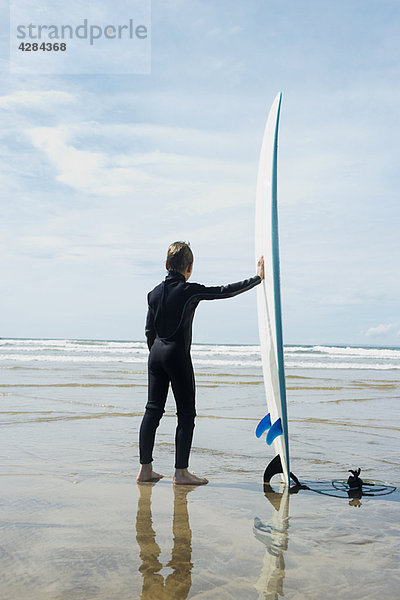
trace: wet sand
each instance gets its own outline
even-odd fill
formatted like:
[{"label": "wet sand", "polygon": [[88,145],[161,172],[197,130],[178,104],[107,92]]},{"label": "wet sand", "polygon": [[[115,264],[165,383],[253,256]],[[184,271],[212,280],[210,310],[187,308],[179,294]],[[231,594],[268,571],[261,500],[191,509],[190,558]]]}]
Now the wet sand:
[{"label": "wet sand", "polygon": [[[195,489],[173,486],[175,407],[171,397],[158,431],[154,467],[167,477],[154,485],[137,485],[138,430],[146,398],[145,344],[130,343],[4,341],[4,355],[0,367],[0,600],[182,600],[188,598],[278,600],[397,599],[400,582],[398,573],[400,492],[378,498],[364,497],[359,501],[307,492],[280,495],[277,483],[265,495],[261,477],[273,451],[253,435],[257,422],[265,413],[265,399],[260,365],[254,361],[254,349],[212,346],[195,348],[199,361],[196,367],[198,415],[190,467],[196,474],[208,477],[211,483]],[[335,353],[326,367],[307,366],[287,369],[289,423],[292,470],[302,479],[315,484],[347,477],[347,468],[363,467],[362,476],[399,484],[399,410],[400,388],[397,365],[386,370],[386,353],[376,366],[375,350],[368,370],[369,350],[360,350],[362,363],[334,369]],[[299,351],[302,362],[309,349]]]},{"label": "wet sand", "polygon": [[390,600],[398,597],[399,503],[388,499],[361,498],[361,506],[350,506],[347,500],[301,492],[296,495],[280,494],[277,485],[266,495],[261,484],[214,482],[200,488],[173,485],[169,478],[154,484],[138,484],[115,477],[88,478],[82,481],[25,475],[1,477],[1,567],[0,586],[2,600],[37,600],[45,598],[60,600],[94,599],[143,600],[200,598],[227,599],[273,599],[277,598],[332,599],[350,597],[355,600],[380,597]]}]

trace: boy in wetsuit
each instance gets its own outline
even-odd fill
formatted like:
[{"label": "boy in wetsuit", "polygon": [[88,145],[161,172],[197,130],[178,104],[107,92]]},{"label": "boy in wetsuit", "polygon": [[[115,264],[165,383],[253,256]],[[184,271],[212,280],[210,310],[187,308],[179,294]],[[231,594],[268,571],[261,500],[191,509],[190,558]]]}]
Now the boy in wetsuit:
[{"label": "boy in wetsuit", "polygon": [[141,466],[137,478],[137,482],[157,481],[163,476],[152,470],[152,455],[157,427],[163,414],[169,386],[171,384],[177,408],[177,424],[175,440],[175,484],[200,485],[208,483],[208,479],[197,477],[188,471],[189,456],[192,442],[195,416],[195,383],[190,351],[192,336],[192,323],[195,311],[200,301],[232,297],[251,289],[260,283],[264,277],[264,262],[262,256],[258,262],[257,275],[249,279],[224,286],[207,287],[196,283],[187,283],[193,269],[193,255],[189,245],[183,242],[174,242],[168,249],[166,267],[168,274],[165,279],[148,294],[148,310],[145,331],[149,350],[148,369],[148,400],[140,428],[139,441]]}]

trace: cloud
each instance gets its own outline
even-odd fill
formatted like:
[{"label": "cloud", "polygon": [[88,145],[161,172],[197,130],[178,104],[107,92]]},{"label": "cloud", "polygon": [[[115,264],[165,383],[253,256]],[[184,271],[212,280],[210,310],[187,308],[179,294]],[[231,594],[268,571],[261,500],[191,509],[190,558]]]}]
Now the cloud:
[{"label": "cloud", "polygon": [[222,29],[219,27],[214,27],[214,28],[208,31],[207,35],[211,37],[214,36],[220,35],[222,33]]},{"label": "cloud", "polygon": [[32,107],[39,108],[46,110],[55,105],[76,103],[76,95],[60,90],[48,90],[44,91],[38,90],[17,90],[12,94],[0,97],[0,108],[6,109],[17,108],[27,108]]},{"label": "cloud", "polygon": [[392,324],[381,324],[377,326],[369,328],[365,333],[366,338],[367,337],[375,337],[384,335],[388,333],[394,329],[394,325]]},{"label": "cloud", "polygon": [[[203,136],[200,152],[207,146],[208,152],[205,157],[195,153],[196,148],[191,147],[189,153],[185,152],[185,140],[193,138],[193,131],[186,132],[179,128],[177,134],[177,145],[182,152],[174,152],[169,140],[174,134],[173,128],[161,127],[157,137],[154,126],[143,128],[127,127],[124,132],[118,123],[115,128],[108,125],[103,129],[100,124],[85,123],[80,127],[75,126],[39,127],[28,129],[26,133],[34,147],[45,154],[49,162],[55,169],[55,180],[89,196],[100,196],[108,198],[125,198],[134,196],[144,198],[158,198],[157,202],[165,205],[168,200],[168,209],[185,213],[208,214],[220,209],[248,205],[253,196],[253,165],[232,159],[224,160],[211,155],[209,149],[221,145],[221,134],[211,133]],[[155,136],[162,149],[155,149]]]},{"label": "cloud", "polygon": [[60,182],[70,186],[78,191],[97,195],[115,196],[127,193],[133,184],[138,181],[143,181],[143,173],[132,165],[129,170],[118,165],[118,159],[113,162],[106,153],[80,149],[68,142],[68,129],[61,127],[52,128],[36,128],[28,130],[27,133],[35,147],[45,153],[48,159],[55,167],[57,172],[56,179]]}]

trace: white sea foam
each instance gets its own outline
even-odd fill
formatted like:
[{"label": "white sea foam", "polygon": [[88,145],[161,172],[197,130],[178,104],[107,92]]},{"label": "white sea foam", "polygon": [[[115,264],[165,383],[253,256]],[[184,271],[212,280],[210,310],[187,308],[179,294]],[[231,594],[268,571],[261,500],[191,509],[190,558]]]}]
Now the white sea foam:
[{"label": "white sea foam", "polygon": [[[81,363],[146,363],[148,355],[146,342],[118,341],[11,339],[1,339],[0,344],[0,360],[2,364],[6,362]],[[287,369],[358,369],[387,370],[400,369],[400,349],[390,348],[324,346],[320,345],[310,346],[297,346],[285,346],[285,365]],[[191,349],[195,365],[201,368],[208,367],[249,367],[259,369],[261,365],[259,345],[228,345],[194,344]]]},{"label": "white sea foam", "polygon": [[137,357],[133,356],[129,357],[107,356],[82,356],[77,354],[75,355],[60,355],[42,354],[38,355],[16,354],[5,354],[0,356],[0,361],[36,362],[53,363],[51,362],[64,363],[109,363],[113,362],[130,363],[147,363],[147,357]]},{"label": "white sea foam", "polygon": [[242,357],[247,360],[250,357],[260,357],[260,351],[259,347],[254,346],[250,347],[246,347],[220,346],[215,347],[213,346],[202,346],[195,344],[192,347],[192,356],[197,356],[201,357],[206,356],[214,357],[223,356],[236,357],[234,358]]},{"label": "white sea foam", "polygon": [[0,351],[4,349],[9,349],[13,352],[21,352],[33,354],[47,351],[54,352],[63,352],[88,353],[117,354],[148,353],[147,345],[143,342],[109,342],[62,340],[0,340]]},{"label": "white sea foam", "polygon": [[400,369],[400,364],[390,363],[363,363],[359,362],[354,363],[348,362],[329,362],[295,361],[285,361],[285,368],[289,368],[326,369],[360,369],[365,370],[369,369],[374,370],[391,370]]},{"label": "white sea foam", "polygon": [[317,352],[323,354],[331,356],[340,356],[344,357],[347,356],[367,358],[377,358],[382,359],[387,358],[400,359],[400,349],[382,348],[345,347],[325,346],[314,346],[312,348],[313,352]]},{"label": "white sea foam", "polygon": [[241,367],[261,367],[261,359],[257,361],[245,360],[247,361],[239,360],[227,360],[209,359],[205,360],[199,359],[194,359],[193,362],[195,366],[200,365],[206,366]]}]

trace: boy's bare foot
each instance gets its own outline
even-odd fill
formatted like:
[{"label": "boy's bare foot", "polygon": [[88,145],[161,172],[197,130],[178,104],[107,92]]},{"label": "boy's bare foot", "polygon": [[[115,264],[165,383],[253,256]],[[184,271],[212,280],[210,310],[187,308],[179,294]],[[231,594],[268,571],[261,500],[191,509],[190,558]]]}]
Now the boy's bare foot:
[{"label": "boy's bare foot", "polygon": [[137,483],[150,482],[157,482],[164,476],[152,470],[152,463],[147,464],[141,464],[138,475],[136,479]]},{"label": "boy's bare foot", "polygon": [[187,468],[185,469],[176,469],[174,477],[173,482],[178,485],[203,485],[208,483],[208,480],[205,478],[201,478],[189,472]]}]

